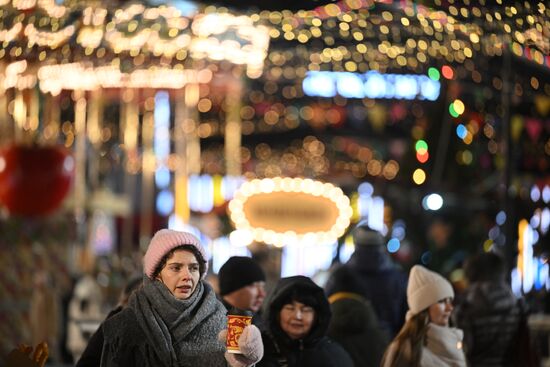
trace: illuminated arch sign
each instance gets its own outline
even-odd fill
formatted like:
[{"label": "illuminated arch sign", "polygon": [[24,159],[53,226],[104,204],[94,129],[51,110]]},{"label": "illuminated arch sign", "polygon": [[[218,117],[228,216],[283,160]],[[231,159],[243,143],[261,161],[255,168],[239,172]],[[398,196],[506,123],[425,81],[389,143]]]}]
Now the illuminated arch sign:
[{"label": "illuminated arch sign", "polygon": [[273,179],[254,180],[243,184],[229,205],[232,220],[238,230],[245,230],[250,232],[255,240],[280,246],[291,243],[303,242],[322,243],[333,243],[343,234],[349,225],[352,212],[349,199],[345,196],[341,189],[329,183],[324,183],[307,179],[278,177]]},{"label": "illuminated arch sign", "polygon": [[440,89],[440,82],[432,79],[425,75],[403,74],[382,74],[376,71],[370,71],[363,74],[347,72],[311,71],[307,73],[302,85],[304,93],[309,96],[332,97],[339,95],[346,98],[399,99],[405,99],[410,100],[415,99],[435,101],[439,97]]}]

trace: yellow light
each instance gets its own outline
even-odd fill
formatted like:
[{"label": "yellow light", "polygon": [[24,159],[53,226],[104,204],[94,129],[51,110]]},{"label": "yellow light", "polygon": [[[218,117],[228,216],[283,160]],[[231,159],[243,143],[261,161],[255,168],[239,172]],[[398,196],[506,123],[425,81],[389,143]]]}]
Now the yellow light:
[{"label": "yellow light", "polygon": [[463,114],[465,110],[465,106],[463,102],[459,99],[456,99],[453,103],[453,107],[455,112],[459,115]]},{"label": "yellow light", "polygon": [[426,179],[426,175],[424,171],[424,170],[420,169],[416,169],[413,174],[413,180],[415,184],[420,185],[424,183]]},{"label": "yellow light", "polygon": [[[276,177],[272,179],[256,179],[244,183],[235,194],[234,199],[229,202],[230,217],[237,229],[250,231],[255,240],[279,246],[289,243],[298,243],[306,240],[321,243],[333,242],[344,233],[350,223],[350,219],[353,213],[349,198],[346,197],[341,189],[329,183],[324,183],[310,179],[282,177]],[[338,215],[335,222],[328,231],[297,233],[291,229],[283,232],[277,232],[271,229],[257,227],[253,229],[244,212],[245,202],[253,196],[269,194],[278,194],[283,193],[300,193],[310,195],[331,201],[338,211]]]},{"label": "yellow light", "polygon": [[491,239],[487,239],[483,244],[483,248],[484,252],[489,252],[491,249],[493,245],[493,241]]}]

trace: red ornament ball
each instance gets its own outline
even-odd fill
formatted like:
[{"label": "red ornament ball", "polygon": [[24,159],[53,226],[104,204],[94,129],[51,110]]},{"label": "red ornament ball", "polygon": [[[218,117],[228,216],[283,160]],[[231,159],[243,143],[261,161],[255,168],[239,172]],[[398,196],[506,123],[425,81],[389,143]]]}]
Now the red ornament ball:
[{"label": "red ornament ball", "polygon": [[42,216],[50,213],[59,207],[70,188],[74,172],[75,163],[73,157],[67,149],[61,146],[22,146],[13,144],[0,149],[0,203],[4,205],[10,214],[24,216]]}]

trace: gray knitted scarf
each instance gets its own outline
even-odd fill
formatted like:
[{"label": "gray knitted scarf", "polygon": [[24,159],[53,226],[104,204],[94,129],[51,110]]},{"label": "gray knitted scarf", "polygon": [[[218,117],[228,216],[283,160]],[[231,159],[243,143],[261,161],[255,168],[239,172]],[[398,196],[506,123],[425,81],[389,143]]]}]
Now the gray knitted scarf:
[{"label": "gray knitted scarf", "polygon": [[142,289],[134,293],[129,301],[128,307],[134,310],[139,324],[147,336],[149,344],[154,347],[158,364],[159,359],[163,366],[172,367],[195,364],[198,359],[202,361],[201,365],[216,366],[225,366],[224,352],[225,348],[217,339],[218,332],[225,327],[225,308],[217,299],[211,286],[207,283],[200,281],[192,295],[187,300],[180,300],[174,297],[163,283],[144,277]]}]

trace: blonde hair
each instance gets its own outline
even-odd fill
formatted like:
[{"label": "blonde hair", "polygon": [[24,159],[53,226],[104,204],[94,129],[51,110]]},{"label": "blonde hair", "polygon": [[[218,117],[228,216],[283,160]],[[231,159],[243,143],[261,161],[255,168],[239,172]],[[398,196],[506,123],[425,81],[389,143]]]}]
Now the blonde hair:
[{"label": "blonde hair", "polygon": [[[406,322],[385,352],[382,361],[382,365],[386,367],[386,359],[390,358],[389,353],[390,349],[395,351],[392,359],[387,366],[393,367],[403,365],[414,367],[419,367],[422,354],[422,349],[425,343],[425,338],[429,321],[429,317],[428,310],[426,309],[408,319]],[[405,347],[408,342],[410,348]]]}]

